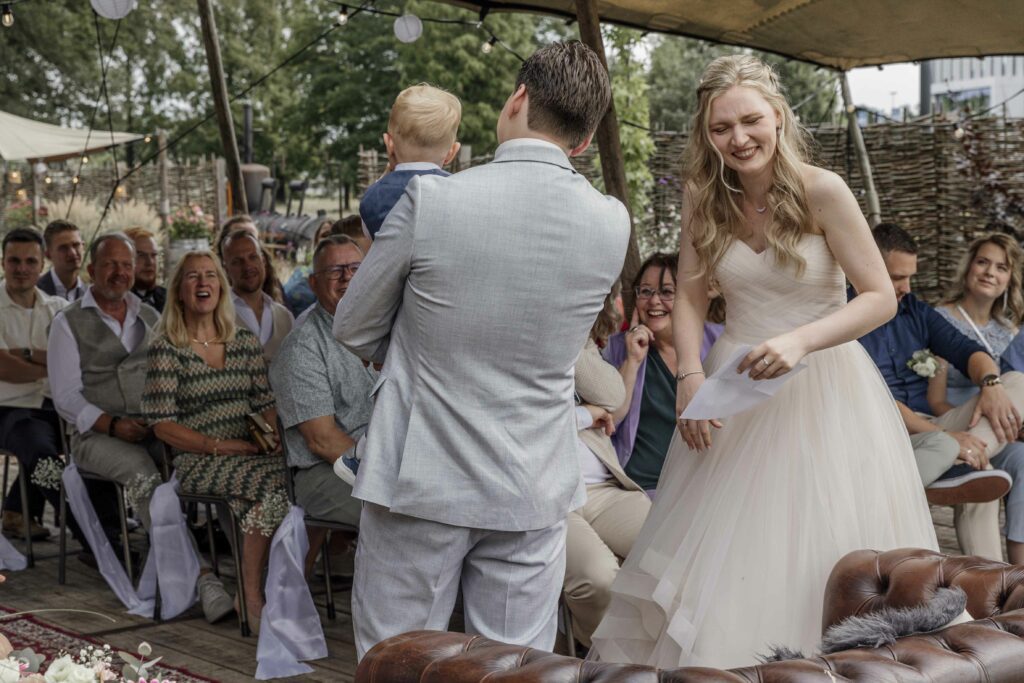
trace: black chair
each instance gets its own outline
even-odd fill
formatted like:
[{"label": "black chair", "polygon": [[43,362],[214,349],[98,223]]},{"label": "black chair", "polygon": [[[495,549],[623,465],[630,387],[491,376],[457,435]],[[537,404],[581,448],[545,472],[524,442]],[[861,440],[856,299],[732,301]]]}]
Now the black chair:
[{"label": "black chair", "polygon": [[[240,525],[230,505],[230,498],[223,496],[183,492],[179,490],[178,497],[183,505],[195,504],[205,506],[207,534],[211,557],[211,563],[214,574],[220,576],[213,524],[213,506],[226,511],[228,518],[228,529],[223,530],[231,534],[231,549],[236,578],[238,597],[238,613],[240,634],[244,637],[250,636],[251,632],[245,600],[244,579],[241,562],[242,544]],[[164,442],[164,461],[169,464],[173,464],[173,453],[171,447]]]},{"label": "black chair", "polygon": [[[18,478],[22,510],[25,553],[28,568],[34,567],[35,558],[33,548],[33,541],[31,531],[31,516],[29,511],[28,474],[19,464],[19,474]],[[13,452],[0,448],[0,455],[3,459],[3,470],[2,491],[0,491],[0,503],[5,502],[8,489],[9,468],[11,458],[18,460]]]},{"label": "black chair", "polygon": [[[135,579],[133,562],[132,562],[128,524],[127,502],[124,486],[112,479],[79,468],[81,479],[103,482],[113,485],[116,491],[120,529],[120,535],[125,569],[130,582],[134,583]],[[58,584],[66,585],[67,507],[66,491],[62,479],[60,485]],[[73,456],[70,447],[69,426],[64,419],[60,417],[60,434],[65,455],[69,462],[73,462]]]},{"label": "black chair", "polygon": [[[325,585],[327,618],[333,621],[336,617],[329,551],[332,531],[343,531],[358,537],[358,528],[354,526],[304,514],[304,521],[307,526],[326,529],[327,536],[321,549],[321,559]],[[278,434],[281,441],[284,458],[285,480],[288,499],[292,505],[296,505],[294,488],[293,469],[288,464],[288,452],[284,427],[279,417],[277,421]]]}]

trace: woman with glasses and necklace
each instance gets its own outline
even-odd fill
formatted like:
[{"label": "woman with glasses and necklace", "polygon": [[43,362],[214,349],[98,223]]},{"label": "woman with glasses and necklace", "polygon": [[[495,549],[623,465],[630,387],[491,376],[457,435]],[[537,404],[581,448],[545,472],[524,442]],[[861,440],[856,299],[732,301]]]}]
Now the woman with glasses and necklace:
[{"label": "woman with glasses and necklace", "polygon": [[[678,254],[658,252],[644,260],[633,284],[635,307],[630,329],[609,338],[604,354],[607,361],[618,368],[625,385],[627,401],[612,414],[617,426],[613,440],[619,460],[627,474],[653,497],[676,423],[674,414],[677,364],[672,332],[672,311],[675,294]],[[705,327],[702,358],[723,330],[720,324],[707,323]]]}]

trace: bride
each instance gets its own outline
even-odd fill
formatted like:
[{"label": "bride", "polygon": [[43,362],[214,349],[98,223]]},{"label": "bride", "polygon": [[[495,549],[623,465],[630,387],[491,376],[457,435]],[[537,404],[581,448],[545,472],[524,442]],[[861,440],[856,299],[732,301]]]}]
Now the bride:
[{"label": "bride", "polygon": [[[655,505],[612,586],[612,601],[592,641],[598,659],[674,668],[681,666],[733,667],[753,664],[773,643],[813,651],[820,639],[824,586],[835,561],[853,549],[936,548],[936,539],[906,430],[880,374],[856,339],[893,317],[897,303],[883,261],[854,197],[839,176],[806,163],[805,140],[772,69],[750,55],[719,57],[707,67],[698,90],[698,105],[684,162],[685,191],[673,333],[678,359],[677,414],[681,414],[709,375],[744,346],[752,347],[735,369],[755,379],[779,378],[804,360],[807,368],[791,377],[771,399],[724,420],[681,420],[658,485]],[[728,304],[725,332],[700,366],[701,334],[712,276]],[[847,304],[845,278],[860,294]]]}]

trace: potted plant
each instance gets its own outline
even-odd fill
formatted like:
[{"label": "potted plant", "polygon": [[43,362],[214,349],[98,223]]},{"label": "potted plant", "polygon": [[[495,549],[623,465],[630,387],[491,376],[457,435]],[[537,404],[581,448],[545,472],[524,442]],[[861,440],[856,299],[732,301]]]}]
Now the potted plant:
[{"label": "potted plant", "polygon": [[205,214],[199,204],[194,204],[180,208],[171,214],[168,231],[170,244],[167,253],[167,273],[171,271],[183,255],[190,251],[210,249],[210,240],[214,224],[212,216]]}]

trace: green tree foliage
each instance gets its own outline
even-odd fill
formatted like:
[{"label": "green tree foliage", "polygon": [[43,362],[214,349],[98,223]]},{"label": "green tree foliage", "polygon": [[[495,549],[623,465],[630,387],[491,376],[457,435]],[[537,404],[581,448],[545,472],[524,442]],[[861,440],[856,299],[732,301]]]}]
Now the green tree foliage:
[{"label": "green tree foliage", "polygon": [[836,105],[836,77],[833,72],[802,62],[786,59],[777,55],[674,36],[662,36],[657,39],[650,58],[651,64],[648,78],[650,86],[651,127],[657,130],[686,131],[696,106],[696,90],[702,73],[707,64],[717,57],[743,51],[752,53],[775,67],[786,90],[788,101],[806,126],[830,119]]},{"label": "green tree foliage", "polygon": [[637,30],[610,26],[604,30],[603,35],[609,57],[609,64],[615,109],[620,125],[620,137],[632,212],[635,217],[644,217],[649,203],[649,192],[652,181],[649,160],[654,151],[654,142],[645,128],[650,116],[646,71],[638,56],[638,49],[643,37]]}]

